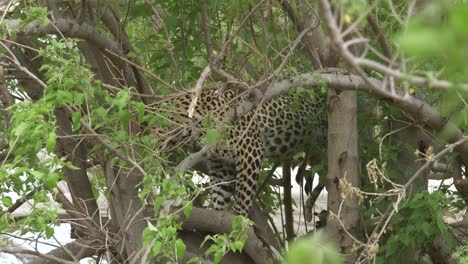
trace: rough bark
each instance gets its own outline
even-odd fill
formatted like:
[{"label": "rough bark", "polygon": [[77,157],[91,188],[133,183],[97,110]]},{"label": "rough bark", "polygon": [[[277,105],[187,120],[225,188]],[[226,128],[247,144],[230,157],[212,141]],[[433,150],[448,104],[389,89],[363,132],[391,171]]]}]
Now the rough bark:
[{"label": "rough bark", "polygon": [[112,165],[112,161],[110,159],[105,166],[106,182],[110,191],[109,199],[109,203],[112,219],[112,229],[120,234],[122,238],[117,246],[118,252],[123,252],[123,256],[117,256],[117,259],[122,258],[130,263],[139,263],[143,254],[144,250],[142,242],[142,235],[143,231],[146,226],[146,222],[144,219],[144,209],[141,204],[138,194],[138,185],[142,179],[141,174],[136,170],[130,170],[120,167]]},{"label": "rough bark", "polygon": [[[85,240],[77,240],[79,241],[72,242],[56,249],[49,251],[47,255],[53,256],[63,260],[70,261],[74,261],[73,256],[79,259],[90,257],[96,254],[99,250],[98,251],[99,246],[95,245],[91,245]],[[45,264],[50,263],[54,264],[60,262],[54,262],[48,259],[40,258],[36,258],[27,264]]]},{"label": "rough bark", "polygon": [[[232,230],[231,225],[232,221],[235,216],[227,212],[217,211],[200,208],[193,208],[191,214],[187,220],[181,213],[181,218],[183,222],[182,228],[185,230],[196,230],[200,232],[207,232],[220,234],[225,233],[230,233]],[[249,228],[248,233],[248,238],[244,246],[244,250],[256,264],[269,263],[274,263],[273,259],[268,251],[265,249],[264,244],[257,236],[253,228]],[[206,221],[206,219],[210,219],[210,221]]]},{"label": "rough bark", "polygon": [[456,260],[452,258],[452,252],[445,242],[441,236],[438,236],[430,243],[428,253],[431,259],[433,264],[456,264]]},{"label": "rough bark", "polygon": [[60,144],[57,148],[57,154],[62,157],[66,157],[71,163],[79,169],[77,170],[64,167],[63,169],[73,201],[74,206],[82,213],[90,219],[94,219],[96,223],[99,223],[99,212],[97,204],[92,192],[90,183],[87,172],[87,160],[88,158],[87,153],[88,151],[84,141],[73,137],[67,137],[76,134],[72,131],[71,122],[71,116],[67,114],[64,109],[58,109],[54,112],[57,119],[57,123],[56,134],[60,136],[59,140]]},{"label": "rough bark", "polygon": [[[356,92],[350,91],[342,91],[334,89],[328,89],[328,175],[326,181],[326,186],[328,193],[328,210],[330,214],[327,226],[327,233],[331,240],[335,242],[340,248],[345,257],[346,263],[354,263],[356,259],[353,250],[354,240],[346,233],[348,232],[356,237],[359,237],[359,206],[357,197],[351,193],[345,193],[342,187],[342,181],[344,180],[353,186],[359,186],[358,171],[357,132],[357,101]],[[338,221],[337,217],[341,220],[342,224]],[[335,217],[331,216],[334,213]]]}]

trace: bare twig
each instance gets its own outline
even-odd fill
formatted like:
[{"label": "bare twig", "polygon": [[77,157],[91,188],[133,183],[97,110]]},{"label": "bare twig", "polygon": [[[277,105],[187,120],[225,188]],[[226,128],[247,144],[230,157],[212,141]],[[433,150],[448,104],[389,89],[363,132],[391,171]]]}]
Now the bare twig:
[{"label": "bare twig", "polygon": [[200,0],[199,2],[201,14],[201,23],[205,45],[207,49],[207,51],[208,61],[211,62],[213,58],[213,50],[211,40],[210,28],[208,24],[208,19],[206,1],[204,0]]},{"label": "bare twig", "polygon": [[[102,138],[99,133],[98,133],[87,123],[83,120],[80,120],[80,123],[90,135],[100,135],[98,136],[93,136],[97,141],[100,144],[107,149],[117,157],[127,162],[133,166],[144,176],[146,176],[146,173],[144,169],[135,161],[115,148],[109,143],[103,139]],[[65,106],[65,109],[71,114],[74,112],[69,106]]]},{"label": "bare twig", "polygon": [[[332,15],[330,3],[326,0],[320,0],[319,2],[324,12],[323,16],[333,41],[338,51],[346,62],[363,78],[367,84],[373,86],[374,89],[379,89],[379,87],[375,86],[369,79],[367,75],[360,66],[363,66],[394,77],[397,79],[404,80],[416,85],[441,90],[445,90],[454,86],[454,83],[442,80],[430,79],[417,76],[413,76],[388,67],[377,62],[362,58],[355,57],[350,51],[346,49],[346,45],[341,35],[337,25]],[[468,91],[468,84],[456,84],[464,91]]]},{"label": "bare twig", "polygon": [[188,113],[189,118],[192,118],[194,113],[196,104],[199,96],[201,92],[205,79],[207,78],[211,71],[211,67],[209,64],[204,70],[200,76],[200,77],[197,82],[195,87],[194,90],[195,95],[194,95],[187,111]]},{"label": "bare twig", "polygon": [[391,48],[390,46],[383,30],[378,24],[374,17],[368,14],[367,19],[367,20],[369,24],[374,32],[381,47],[384,55],[389,59],[393,58],[392,57],[392,53]]},{"label": "bare twig", "polygon": [[431,88],[438,90],[446,90],[451,88],[456,85],[462,90],[466,92],[468,91],[468,84],[463,83],[457,84],[447,81],[421,77],[408,74],[395,69],[393,69],[377,62],[363,58],[353,58],[356,64],[382,73],[388,75],[395,77],[397,79],[407,81],[415,85],[424,87]]},{"label": "bare twig", "polygon": [[228,48],[232,42],[235,36],[239,34],[243,26],[248,20],[255,11],[267,0],[263,0],[258,3],[240,23],[237,30],[234,34],[230,34],[228,38],[225,42],[220,53],[216,59],[212,58],[208,66],[204,70],[201,74],[194,89],[194,93],[195,93],[188,110],[188,114],[190,118],[193,116],[194,109],[195,109],[199,94],[200,94],[203,84],[206,78],[207,78],[211,71],[225,73],[224,71],[219,71],[219,66],[222,60],[223,60]]},{"label": "bare twig", "polygon": [[283,181],[284,196],[283,200],[285,216],[285,222],[286,236],[288,241],[292,241],[295,237],[294,228],[294,220],[292,204],[291,183],[291,161],[283,161],[283,175],[284,183]]},{"label": "bare twig", "polygon": [[[399,205],[404,198],[407,190],[411,184],[427,170],[430,169],[431,165],[437,160],[438,160],[452,151],[457,147],[468,141],[468,136],[465,136],[456,142],[447,146],[441,151],[436,155],[428,159],[425,164],[418,169],[418,170],[402,187],[395,191],[399,192],[396,201],[389,206],[379,222],[375,227],[366,244],[367,251],[363,251],[358,259],[366,259],[374,256],[365,254],[369,254],[369,249],[375,248],[378,243],[380,238],[384,233],[393,215],[397,212]],[[380,227],[380,233],[378,231]],[[381,228],[382,222],[383,224]]]}]

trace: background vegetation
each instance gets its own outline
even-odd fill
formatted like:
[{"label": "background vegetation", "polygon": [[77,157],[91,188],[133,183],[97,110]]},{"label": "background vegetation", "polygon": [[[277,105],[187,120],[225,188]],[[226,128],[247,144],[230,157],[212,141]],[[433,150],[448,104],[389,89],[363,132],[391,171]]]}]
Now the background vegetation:
[{"label": "background vegetation", "polygon": [[[22,256],[35,256],[30,263],[74,263],[89,256],[97,263],[219,263],[341,263],[468,263],[466,206],[468,201],[468,138],[465,132],[468,128],[468,5],[462,0],[426,1],[391,0],[387,1],[305,1],[176,1],[94,1],[30,1],[13,0],[0,2],[0,91],[1,107],[0,230],[4,241],[1,251]],[[249,219],[204,208],[210,188],[209,183],[194,180],[205,171],[201,154],[183,146],[169,154],[159,152],[165,139],[155,135],[154,128],[167,126],[170,106],[158,103],[165,95],[191,90],[195,98],[202,86],[218,82],[234,84],[267,100],[282,92],[294,93],[298,99],[321,96],[329,98],[321,114],[328,115],[328,154],[317,146],[286,161],[266,161],[260,180],[261,191]],[[321,236],[298,238],[293,227],[292,208],[304,211],[307,222],[313,218],[312,209],[318,195],[326,186],[328,193],[327,227]],[[61,223],[71,223],[76,240],[46,254],[12,245],[11,239],[20,236],[27,240],[55,237],[54,227]],[[288,176],[292,167],[299,167],[297,179],[304,178],[307,201],[292,201],[290,196],[291,176],[279,181],[270,177],[279,165]],[[208,120],[204,126],[206,144],[215,144],[222,139],[222,126]],[[284,217],[284,227],[272,228],[267,222],[279,208]],[[27,215],[15,216],[15,209],[26,203],[32,207]],[[439,187],[428,193],[428,179],[441,180]],[[107,210],[98,207],[98,197],[106,197]],[[321,179],[313,189],[310,183],[317,174]],[[262,102],[257,96],[249,102],[254,107]],[[60,181],[65,181],[71,196],[66,193]]]}]

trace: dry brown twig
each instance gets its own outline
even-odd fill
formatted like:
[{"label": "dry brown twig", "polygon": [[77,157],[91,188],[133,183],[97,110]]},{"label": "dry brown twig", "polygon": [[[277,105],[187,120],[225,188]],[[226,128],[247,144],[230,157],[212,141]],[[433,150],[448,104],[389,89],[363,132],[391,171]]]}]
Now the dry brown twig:
[{"label": "dry brown twig", "polygon": [[[205,80],[211,72],[215,72],[226,73],[219,70],[219,66],[225,55],[234,38],[239,34],[244,25],[248,20],[258,9],[260,7],[266,2],[266,0],[262,0],[251,10],[247,16],[243,18],[234,34],[229,34],[228,38],[225,42],[217,58],[215,59],[212,57],[208,66],[206,66],[204,70],[201,74],[193,91],[194,95],[191,102],[189,107],[188,112],[189,117],[192,117],[196,104]],[[207,46],[207,50],[211,46],[210,42],[204,44],[209,46]]]}]

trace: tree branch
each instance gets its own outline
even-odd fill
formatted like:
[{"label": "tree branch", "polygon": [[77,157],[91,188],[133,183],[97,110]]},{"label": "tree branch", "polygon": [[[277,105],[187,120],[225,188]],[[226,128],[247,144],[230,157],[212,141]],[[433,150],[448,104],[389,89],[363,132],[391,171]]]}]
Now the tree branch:
[{"label": "tree branch", "polygon": [[[72,264],[79,264],[79,262],[72,261],[68,261],[53,255],[45,254],[35,251],[23,249],[13,248],[1,248],[0,251],[1,252],[7,253],[15,255],[16,254],[24,254],[37,256],[47,261],[48,264],[51,261],[55,263]],[[41,262],[35,262],[38,263],[43,263]],[[35,261],[30,262],[31,263]]]},{"label": "tree branch", "polygon": [[286,237],[288,241],[292,241],[295,237],[294,226],[294,220],[292,204],[291,183],[291,165],[290,161],[284,161],[283,164],[283,180],[284,178],[283,186],[284,194],[283,199],[285,218],[285,223]]},{"label": "tree branch", "polygon": [[54,34],[71,38],[77,38],[88,41],[103,52],[107,53],[118,68],[122,69],[125,80],[125,85],[130,86],[134,86],[134,80],[130,75],[128,68],[119,57],[125,57],[123,52],[115,42],[104,34],[97,30],[97,28],[86,23],[79,24],[75,21],[58,17],[54,23],[50,23],[46,25],[42,25],[35,21],[32,22],[23,27],[20,26],[20,20],[5,20],[4,23],[7,28],[17,32],[17,37],[28,36],[44,36]]},{"label": "tree branch", "polygon": [[[196,230],[202,232],[207,232],[220,234],[232,232],[231,224],[235,216],[230,213],[222,211],[218,211],[194,207],[189,218],[185,219],[183,213],[180,213],[180,218],[183,222],[182,228],[185,230]],[[265,249],[262,241],[257,237],[253,228],[249,228],[248,233],[248,237],[243,249],[254,261],[254,263],[259,264],[274,263],[273,259]],[[210,221],[206,221],[206,219],[210,219]]]},{"label": "tree branch", "polygon": [[[74,255],[79,259],[90,257],[96,254],[100,251],[101,245],[88,242],[88,239],[84,238],[67,244],[61,247],[52,250],[45,254],[46,256],[54,258],[58,258],[63,261],[67,261],[72,263],[76,263],[71,261]],[[38,258],[28,263],[31,264],[44,264],[51,263],[50,259],[42,258]]]},{"label": "tree branch", "polygon": [[369,24],[374,32],[379,43],[382,49],[383,53],[388,59],[392,59],[392,53],[391,48],[390,46],[383,30],[379,25],[373,16],[369,15],[368,14],[367,19],[367,20]]}]

